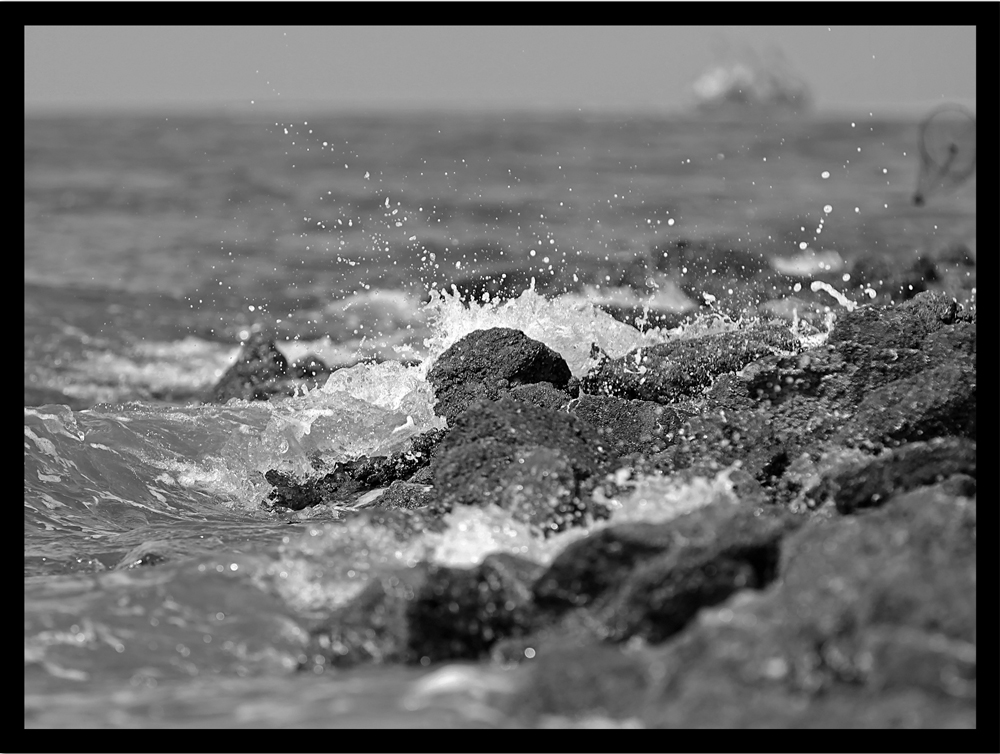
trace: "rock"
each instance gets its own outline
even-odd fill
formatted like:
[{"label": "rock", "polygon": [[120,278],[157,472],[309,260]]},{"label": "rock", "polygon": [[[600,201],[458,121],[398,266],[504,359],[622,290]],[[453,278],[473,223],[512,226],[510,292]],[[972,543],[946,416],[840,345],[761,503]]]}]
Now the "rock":
[{"label": "rock", "polygon": [[516,517],[550,532],[584,521],[587,516],[603,517],[608,514],[604,506],[591,501],[589,494],[607,467],[608,459],[602,448],[600,439],[589,425],[564,412],[552,411],[508,398],[497,401],[482,401],[475,404],[455,420],[453,428],[443,440],[432,465],[434,483],[439,503],[449,510],[456,505],[486,505],[492,503],[511,510]]},{"label": "rock", "polygon": [[543,344],[528,337],[520,331],[507,328],[493,328],[473,332],[456,342],[440,356],[428,374],[427,379],[433,385],[436,397],[436,412],[451,423],[475,401],[483,399],[496,400],[515,386],[532,383],[548,382],[558,389],[564,388],[571,376],[570,370],[563,358]]},{"label": "rock", "polygon": [[[782,549],[779,580],[766,592],[745,593],[702,615],[694,626],[649,659],[661,669],[642,716],[648,725],[756,725],[846,725],[885,726],[906,719],[909,725],[936,724],[964,726],[975,723],[975,600],[968,597],[975,592],[975,502],[951,497],[936,487],[927,487],[896,497],[880,509],[856,516],[816,519],[788,538]],[[901,716],[904,698],[926,718]],[[855,721],[848,716],[851,709],[862,715]],[[751,700],[750,715],[742,701]]]},{"label": "rock", "polygon": [[422,564],[417,566],[379,575],[372,579],[362,592],[331,616],[323,626],[313,630],[308,659],[302,667],[320,671],[325,665],[340,667],[364,663],[413,662],[414,658],[410,648],[408,611],[418,591],[427,581],[429,566]]},{"label": "rock", "polygon": [[[362,519],[371,527],[384,527],[397,539],[402,542],[409,542],[415,537],[429,532],[442,533],[448,528],[439,511],[428,505],[408,507],[403,503],[392,508],[388,502],[381,506],[377,504],[383,495],[366,508],[359,510],[355,509],[345,512],[346,516]],[[393,485],[409,485],[397,482]],[[391,485],[386,494],[392,489]]]},{"label": "rock", "polygon": [[290,396],[299,393],[305,388],[313,389],[322,384],[332,371],[319,357],[310,354],[300,361],[290,365],[273,340],[261,332],[254,332],[242,346],[236,361],[223,375],[205,397],[206,402],[224,403],[233,398],[245,400],[269,400],[279,396]]},{"label": "rock", "polygon": [[920,344],[929,334],[955,322],[958,318],[959,308],[954,300],[941,293],[924,292],[912,299],[896,306],[861,306],[851,312],[840,313],[827,341],[842,351],[840,344],[848,342],[882,348],[918,348]]},{"label": "rock", "polygon": [[498,640],[528,632],[533,620],[530,584],[542,569],[530,561],[509,554],[495,554],[487,557],[480,565],[468,570],[424,564],[378,576],[348,605],[334,613],[323,627],[314,631],[314,652],[308,663],[342,666],[366,662],[438,662],[448,660],[474,660],[485,656]]},{"label": "rock", "polygon": [[282,390],[278,383],[283,382],[288,373],[288,365],[284,356],[264,333],[258,332],[252,334],[242,346],[236,361],[223,375],[212,389],[210,395],[210,401],[224,403],[233,398],[245,400],[266,400]]},{"label": "rock", "polygon": [[741,370],[750,363],[768,355],[797,349],[798,341],[785,326],[768,325],[755,328],[677,340],[635,350],[618,359],[605,359],[581,380],[581,389],[590,394],[600,393],[667,404],[685,398],[697,397],[720,375]]},{"label": "rock", "polygon": [[265,479],[273,488],[268,495],[266,504],[273,508],[288,508],[294,511],[321,504],[336,505],[348,504],[359,494],[368,489],[353,476],[359,465],[359,460],[335,464],[334,470],[320,478],[300,482],[289,475],[273,469],[265,472]]},{"label": "rock", "polygon": [[393,482],[413,479],[419,471],[429,465],[445,432],[441,430],[431,430],[413,438],[407,449],[388,456],[363,457],[334,464],[334,469],[321,477],[305,481],[299,481],[277,470],[270,470],[265,473],[265,478],[273,487],[267,498],[271,507],[281,507],[296,510],[321,504],[344,504],[353,502],[359,494],[389,485]]},{"label": "rock", "polygon": [[528,402],[543,408],[555,411],[565,408],[571,399],[570,394],[563,390],[558,390],[549,383],[545,382],[534,383],[516,386],[509,391],[509,397]]},{"label": "rock", "polygon": [[673,434],[673,444],[651,458],[651,468],[668,474],[690,469],[704,476],[713,476],[719,471],[739,462],[742,469],[762,484],[773,485],[781,477],[791,458],[800,452],[800,443],[810,438],[804,432],[797,437],[796,427],[788,427],[774,420],[773,416],[762,410],[746,411],[713,411],[689,418]]},{"label": "rock", "polygon": [[850,462],[842,465],[827,475],[823,480],[808,496],[818,503],[831,498],[840,513],[850,513],[860,508],[878,506],[894,495],[921,486],[938,482],[957,474],[976,479],[976,442],[962,438],[948,437],[935,439],[925,442],[913,442],[869,460]]},{"label": "rock", "polygon": [[480,566],[470,569],[434,568],[414,602],[410,614],[410,648],[416,658],[428,657],[433,661],[464,659],[474,660],[488,656],[490,649],[498,640],[527,633],[533,627],[534,609],[530,585],[542,570],[537,564],[511,554],[494,554],[487,557]]},{"label": "rock", "polygon": [[608,453],[616,458],[634,453],[654,454],[666,448],[672,440],[672,433],[680,427],[684,416],[673,409],[653,402],[583,394],[569,406],[571,413],[591,425],[596,431]]},{"label": "rock", "polygon": [[662,524],[634,523],[603,529],[571,544],[560,554],[534,585],[535,600],[541,612],[553,619],[574,608],[587,608],[601,638],[619,641],[638,635],[652,642],[659,642],[681,630],[701,608],[717,604],[738,589],[764,587],[775,577],[780,539],[798,524],[798,520],[773,507],[759,508],[726,502],[709,505]]},{"label": "rock", "polygon": [[384,493],[373,501],[368,507],[384,510],[403,509],[414,509],[426,507],[432,503],[435,497],[433,489],[430,485],[412,483],[397,480],[391,483]]},{"label": "rock", "polygon": [[836,440],[848,446],[895,445],[947,435],[976,438],[977,401],[976,390],[977,373],[973,366],[959,362],[926,370],[916,375],[892,382],[870,393],[858,406],[856,411],[836,435]]},{"label": "rock", "polygon": [[301,359],[291,364],[289,368],[289,373],[292,377],[304,381],[312,388],[321,386],[329,375],[335,370],[328,366],[315,354],[309,353]]},{"label": "rock", "polygon": [[652,308],[647,306],[624,305],[604,302],[600,302],[595,305],[618,321],[629,325],[643,332],[656,328],[667,330],[675,328],[685,323],[690,317],[690,311],[676,311]]}]

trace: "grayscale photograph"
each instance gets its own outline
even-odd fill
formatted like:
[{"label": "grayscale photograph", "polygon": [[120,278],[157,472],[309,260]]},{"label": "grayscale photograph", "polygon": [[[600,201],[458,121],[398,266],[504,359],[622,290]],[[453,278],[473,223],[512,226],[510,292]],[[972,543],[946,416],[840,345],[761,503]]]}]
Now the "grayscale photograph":
[{"label": "grayscale photograph", "polygon": [[977,376],[976,103],[978,27],[996,32],[996,4],[956,4],[948,26],[24,26],[24,724],[26,728],[976,729],[976,472]]}]

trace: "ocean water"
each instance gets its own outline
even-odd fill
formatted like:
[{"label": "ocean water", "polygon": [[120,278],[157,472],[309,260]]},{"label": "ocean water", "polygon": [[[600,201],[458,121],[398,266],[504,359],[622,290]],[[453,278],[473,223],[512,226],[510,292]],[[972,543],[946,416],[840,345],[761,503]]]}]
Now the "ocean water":
[{"label": "ocean water", "polygon": [[[284,514],[263,508],[268,468],[308,477],[310,454],[332,461],[401,449],[413,435],[441,425],[424,375],[445,348],[470,330],[497,325],[517,327],[563,354],[575,374],[586,372],[591,342],[618,356],[643,343],[683,335],[655,329],[643,333],[594,306],[604,300],[644,302],[621,284],[621,269],[680,239],[715,242],[773,258],[834,250],[846,261],[871,254],[904,264],[960,242],[975,254],[975,177],[912,205],[919,169],[916,120],[885,121],[861,114],[824,119],[727,121],[623,115],[453,115],[273,117],[72,117],[25,119],[24,408],[25,723],[34,726],[426,725],[493,726],[511,723],[483,700],[517,682],[519,672],[482,665],[363,669],[312,676],[295,672],[306,651],[309,622],[351,598],[379,569],[428,559],[461,566],[501,549],[547,562],[581,530],[542,540],[499,510],[455,511],[447,531],[403,543],[327,506]],[[341,369],[321,388],[281,402],[203,405],[198,397],[218,379],[255,328],[278,334],[280,348],[292,359],[312,352]],[[685,486],[668,479],[638,479],[630,496],[618,501],[612,521],[668,517],[732,493],[726,476]],[[451,285],[476,295],[463,303]]]}]

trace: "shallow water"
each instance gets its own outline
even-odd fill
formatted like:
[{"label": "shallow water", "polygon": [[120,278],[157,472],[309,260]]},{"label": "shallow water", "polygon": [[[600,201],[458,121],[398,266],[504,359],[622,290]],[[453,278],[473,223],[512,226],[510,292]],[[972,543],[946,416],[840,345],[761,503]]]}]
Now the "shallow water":
[{"label": "shallow water", "polygon": [[[269,467],[308,475],[310,455],[330,461],[400,448],[410,436],[437,425],[425,371],[447,345],[479,326],[514,325],[563,354],[576,375],[586,370],[591,342],[616,356],[669,332],[641,333],[594,308],[586,297],[613,293],[623,264],[679,239],[716,241],[770,256],[790,256],[803,248],[838,251],[847,260],[874,253],[903,263],[960,241],[975,253],[975,178],[917,209],[910,202],[917,176],[916,123],[851,120],[733,123],[625,117],[424,116],[274,120],[215,118],[82,118],[25,120],[25,684],[27,725],[460,725],[509,725],[487,700],[517,680],[517,671],[455,665],[441,694],[419,684],[434,668],[376,668],[314,677],[297,674],[311,619],[348,599],[379,569],[430,559],[453,564],[473,564],[493,550],[517,552],[544,563],[580,531],[543,541],[498,510],[458,511],[445,535],[426,535],[405,545],[323,507],[291,514],[263,509]],[[342,370],[321,390],[276,404],[198,405],[197,398],[221,376],[250,330],[262,327],[278,332],[280,348],[293,359],[312,351],[336,366],[375,356],[387,363]],[[668,517],[730,492],[725,478],[690,486],[644,479],[612,520]],[[430,291],[484,278],[509,281],[512,304],[463,304]]]}]

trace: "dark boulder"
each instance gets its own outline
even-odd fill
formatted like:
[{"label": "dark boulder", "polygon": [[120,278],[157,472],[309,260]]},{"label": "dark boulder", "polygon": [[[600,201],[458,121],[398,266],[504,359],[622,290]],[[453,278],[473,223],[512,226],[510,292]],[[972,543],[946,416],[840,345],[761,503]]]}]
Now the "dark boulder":
[{"label": "dark boulder", "polygon": [[896,306],[862,306],[852,311],[840,313],[827,342],[841,349],[839,344],[847,342],[881,348],[918,348],[920,344],[929,334],[955,322],[960,311],[957,303],[945,294],[926,292]]},{"label": "dark boulder", "polygon": [[572,398],[568,392],[554,388],[550,383],[544,382],[535,383],[516,386],[509,391],[509,397],[518,400],[524,401],[549,410],[563,410]]},{"label": "dark boulder", "polygon": [[433,385],[436,397],[436,413],[452,422],[476,400],[496,400],[515,386],[532,383],[548,382],[558,389],[564,388],[572,375],[564,359],[545,345],[528,337],[521,331],[508,328],[492,328],[473,332],[456,342],[441,355],[428,373],[427,379]]},{"label": "dark boulder", "polygon": [[290,365],[286,358],[276,346],[273,339],[261,332],[255,332],[243,343],[236,361],[223,375],[204,398],[208,402],[224,403],[233,398],[250,401],[257,400],[269,400],[279,396],[291,396],[302,392],[304,388],[313,389],[322,384],[333,370],[312,353],[303,359]]},{"label": "dark boulder", "polygon": [[841,513],[849,513],[861,508],[878,506],[894,495],[917,487],[935,483],[957,474],[976,479],[976,442],[964,438],[946,437],[923,442],[913,442],[867,460],[845,463],[826,475],[823,480],[808,496],[818,503],[831,499]]},{"label": "dark boulder", "polygon": [[[975,503],[931,487],[900,495],[879,510],[853,517],[815,520],[787,540],[782,548],[781,579],[768,591],[734,601],[705,615],[693,629],[656,653],[662,679],[648,700],[643,717],[647,724],[674,726],[719,724],[734,725],[809,725],[886,726],[899,719],[903,698],[928,718],[907,723],[965,725],[975,721],[976,633],[975,584]],[[743,701],[754,698],[753,715],[746,716]],[[844,713],[852,709],[865,712],[856,722]]]},{"label": "dark boulder", "polygon": [[589,494],[607,468],[608,458],[602,449],[600,439],[589,425],[566,413],[553,411],[508,398],[497,401],[483,401],[475,404],[455,420],[454,426],[442,442],[432,464],[434,483],[439,503],[449,510],[456,505],[497,505],[511,511],[514,516],[546,531],[558,530],[584,521],[588,517],[603,517],[608,514],[604,507],[592,501]]},{"label": "dark boulder", "polygon": [[288,372],[288,364],[285,357],[275,345],[273,340],[263,333],[255,332],[242,345],[236,361],[223,375],[211,390],[210,399],[215,402],[224,403],[233,398],[245,400],[267,400],[281,391]]},{"label": "dark boulder", "polygon": [[770,506],[764,508],[727,503],[714,503],[661,524],[631,523],[604,529],[569,545],[554,561],[533,587],[538,608],[553,619],[572,609],[585,608],[602,638],[619,641],[638,635],[657,643],[680,631],[703,608],[718,603],[740,588],[763,588],[775,578],[781,538],[799,524],[799,519]]},{"label": "dark boulder", "polygon": [[836,440],[847,446],[892,445],[925,440],[940,436],[954,435],[975,439],[977,428],[977,374],[973,365],[960,362],[929,369],[913,376],[894,381],[868,394],[836,435]]},{"label": "dark boulder", "polygon": [[615,458],[635,453],[653,454],[664,450],[672,441],[672,433],[678,429],[683,421],[684,415],[669,407],[648,401],[628,400],[611,396],[591,395],[584,394],[570,404],[570,412],[593,427],[607,452]]},{"label": "dark boulder", "polygon": [[682,399],[699,397],[719,375],[738,371],[762,357],[778,353],[797,350],[799,340],[783,325],[766,325],[748,329],[684,339],[637,349],[618,359],[604,359],[581,380],[581,389],[588,393],[598,393],[668,404]]},{"label": "dark boulder", "polygon": [[376,576],[363,591],[313,632],[313,651],[307,664],[352,665],[363,662],[437,662],[449,660],[476,660],[487,656],[492,646],[499,640],[529,632],[532,626],[533,609],[530,585],[542,568],[528,560],[507,554],[493,554],[475,568],[461,569],[425,564]]}]

